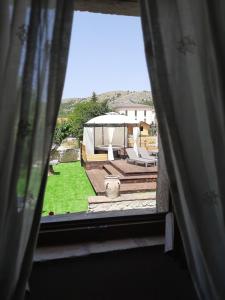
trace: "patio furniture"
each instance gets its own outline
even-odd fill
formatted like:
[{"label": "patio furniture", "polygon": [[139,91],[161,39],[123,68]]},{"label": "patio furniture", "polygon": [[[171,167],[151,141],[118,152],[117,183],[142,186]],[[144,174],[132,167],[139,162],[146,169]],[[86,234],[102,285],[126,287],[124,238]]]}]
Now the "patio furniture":
[{"label": "patio furniture", "polygon": [[132,162],[136,164],[141,164],[145,165],[146,168],[149,165],[155,164],[155,161],[153,160],[142,158],[138,157],[136,154],[136,153],[133,148],[127,148],[126,151],[128,155],[127,162]]},{"label": "patio furniture", "polygon": [[156,157],[154,156],[149,155],[149,153],[146,149],[139,147],[138,146],[138,151],[141,157],[141,158],[146,159],[153,161],[156,166],[157,162],[158,161]]}]

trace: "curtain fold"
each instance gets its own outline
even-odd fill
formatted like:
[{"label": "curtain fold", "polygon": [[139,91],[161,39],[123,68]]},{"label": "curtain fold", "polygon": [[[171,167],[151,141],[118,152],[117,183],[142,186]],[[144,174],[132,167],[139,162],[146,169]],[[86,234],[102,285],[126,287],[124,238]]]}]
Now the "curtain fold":
[{"label": "curtain fold", "polygon": [[106,128],[108,129],[108,139],[109,143],[108,148],[108,160],[114,160],[114,157],[112,145],[113,137],[115,129],[114,127],[110,127]]},{"label": "curtain fold", "polygon": [[133,143],[133,148],[137,156],[139,156],[137,144],[137,141],[140,134],[140,128],[138,127],[133,127],[133,139],[134,145]]},{"label": "curtain fold", "polygon": [[36,240],[41,212],[48,160],[52,138],[62,94],[68,53],[73,12],[73,1],[67,0],[58,1],[54,0],[22,0],[18,1],[2,0],[0,4],[0,90],[1,94],[0,109],[1,126],[0,161],[1,167],[0,184],[1,188],[0,221],[0,299],[13,299],[18,300],[23,299],[26,282],[30,270],[33,250]]},{"label": "curtain fold", "polygon": [[83,140],[83,144],[85,145],[86,149],[86,153],[89,154],[94,154],[94,128],[92,127],[84,127]]},{"label": "curtain fold", "polygon": [[224,16],[225,6],[225,1],[185,0],[154,0],[148,1],[140,0],[142,22],[147,62],[152,85],[153,96],[168,172],[174,205],[184,245],[190,271],[200,299],[209,300],[225,299],[225,286],[224,282],[225,274],[225,187],[224,183],[225,171],[225,66],[225,20]]}]

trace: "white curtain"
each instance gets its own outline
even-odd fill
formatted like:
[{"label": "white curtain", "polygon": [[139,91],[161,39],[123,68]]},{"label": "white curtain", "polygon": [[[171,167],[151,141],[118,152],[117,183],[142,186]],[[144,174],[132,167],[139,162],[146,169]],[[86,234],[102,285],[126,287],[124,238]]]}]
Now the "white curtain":
[{"label": "white curtain", "polygon": [[[118,145],[123,146],[124,144],[124,127],[115,127],[113,138],[113,143],[114,145]],[[126,132],[125,130],[125,134],[126,136]],[[126,131],[126,128],[125,129]]]},{"label": "white curtain", "polygon": [[137,143],[140,132],[140,131],[139,127],[133,127],[133,142],[134,142],[133,146],[134,150],[138,157],[138,152]]},{"label": "white curtain", "polygon": [[113,127],[108,127],[108,138],[109,142],[108,149],[108,160],[114,160],[113,150],[112,145],[113,137],[115,128]]},{"label": "white curtain", "polygon": [[141,12],[147,62],[150,75],[153,94],[153,99],[157,99],[155,105],[170,183],[171,191],[175,210],[184,245],[189,268],[200,299],[209,300],[220,300],[225,299],[225,186],[224,182],[225,174],[225,42],[224,34],[225,30],[225,0],[214,1],[192,0],[154,0],[148,1],[141,0]]},{"label": "white curtain", "polygon": [[94,154],[94,137],[93,130],[95,130],[91,127],[84,127],[83,138],[83,143],[85,146],[87,155],[88,154]]},{"label": "white curtain", "polygon": [[2,0],[0,4],[0,113],[1,126],[0,131],[1,140],[0,153],[1,174],[0,179],[1,194],[0,209],[0,300],[18,300],[25,299],[25,287],[30,274],[34,251],[38,234],[48,167],[48,159],[51,147],[53,134],[62,95],[68,55],[73,13],[73,2],[65,0],[59,1],[54,0],[50,1],[20,1]]}]

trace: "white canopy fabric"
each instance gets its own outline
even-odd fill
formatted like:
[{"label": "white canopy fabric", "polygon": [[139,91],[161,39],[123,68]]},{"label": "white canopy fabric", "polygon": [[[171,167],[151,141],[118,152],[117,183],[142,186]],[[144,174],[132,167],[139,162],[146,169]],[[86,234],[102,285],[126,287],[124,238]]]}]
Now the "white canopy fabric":
[{"label": "white canopy fabric", "polygon": [[84,127],[83,138],[83,143],[86,147],[86,153],[89,154],[94,154],[94,139],[93,128],[91,127]]},{"label": "white canopy fabric", "polygon": [[125,123],[126,124],[137,124],[137,122],[134,118],[128,117],[128,116],[115,113],[110,113],[96,117],[92,119],[85,123],[88,124],[121,124],[121,125]]},{"label": "white canopy fabric", "polygon": [[113,136],[115,129],[114,127],[108,127],[108,135],[109,139],[108,152],[108,160],[114,160],[113,148],[112,147]]},{"label": "white canopy fabric", "polygon": [[138,157],[138,153],[137,142],[140,132],[140,131],[139,127],[134,127],[133,130],[133,139],[134,143],[133,146],[134,150]]},{"label": "white canopy fabric", "polygon": [[87,154],[94,154],[94,147],[103,145],[108,147],[108,160],[114,160],[113,151],[113,145],[119,145],[124,146],[124,140],[127,147],[127,125],[130,124],[134,126],[136,124],[138,125],[137,121],[133,118],[123,115],[116,113],[107,113],[109,114],[102,115],[94,118],[85,123],[88,125],[84,127],[83,139],[83,143],[86,147]]}]

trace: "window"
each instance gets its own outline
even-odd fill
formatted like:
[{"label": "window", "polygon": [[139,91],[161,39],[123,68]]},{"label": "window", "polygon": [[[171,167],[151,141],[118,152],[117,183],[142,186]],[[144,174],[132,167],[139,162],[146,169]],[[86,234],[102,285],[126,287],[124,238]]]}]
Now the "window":
[{"label": "window", "polygon": [[[115,78],[118,77],[118,68],[121,68],[122,62],[126,62],[124,69],[128,68],[127,73],[122,69],[122,75],[117,82],[118,86],[126,77],[126,82],[130,76],[123,75],[133,73],[128,69],[133,62],[128,63],[126,50],[123,57],[121,48],[127,49],[120,38],[121,46],[117,53],[116,41],[110,41],[113,49],[105,48],[107,44],[103,36],[101,41],[97,29],[102,29],[101,18],[104,24],[108,24],[106,19],[110,19],[109,24],[113,24],[113,26],[104,31],[108,36],[108,30],[112,31],[115,24],[112,20],[116,17],[95,14],[75,12],[74,22],[69,59],[64,91],[64,98],[60,110],[55,137],[60,143],[58,154],[61,162],[78,160],[71,164],[60,164],[53,168],[59,173],[58,179],[62,178],[58,185],[66,186],[66,190],[56,195],[54,187],[54,169],[48,181],[43,215],[63,213],[111,211],[129,209],[129,202],[124,209],[125,201],[130,202],[126,198],[127,194],[133,195],[134,203],[138,198],[138,194],[133,193],[140,187],[144,186],[143,192],[154,194],[156,189],[156,171],[153,172],[151,181],[140,181],[145,166],[130,164],[129,168],[140,170],[136,174],[132,186],[132,181],[126,182],[126,176],[133,177],[126,172],[126,148],[133,148],[135,143],[134,136],[134,127],[140,128],[142,133],[135,142],[146,150],[145,155],[152,151],[153,155],[157,152],[156,137],[149,137],[146,129],[138,123],[128,126],[123,122],[113,129],[107,124],[114,119],[116,104],[122,101],[128,101],[132,108],[134,100],[128,100],[139,93],[134,91],[134,80],[129,91],[125,86],[122,91],[120,85],[115,92],[107,92],[113,89],[107,85],[114,79],[112,70],[115,71]],[[105,186],[109,183],[104,180],[107,175],[118,175],[121,172],[123,178],[120,183],[122,187],[128,186],[128,191],[120,195],[124,199],[117,204],[115,200],[107,202],[109,209],[99,209],[99,203],[95,200],[95,196],[101,196],[105,194]],[[93,123],[86,124],[83,131],[83,123],[75,132],[68,120],[72,115],[75,124],[85,115],[85,111],[92,106],[96,114],[97,109],[102,114],[107,114],[107,122],[98,124],[93,127],[89,127]],[[127,19],[129,31],[133,21],[139,25],[137,32],[141,33],[140,21],[129,20],[129,17],[120,17],[117,23],[122,22],[120,26],[124,29]],[[87,137],[93,136],[93,152],[89,151],[89,145],[82,143],[78,148],[79,142],[84,141],[84,131],[88,132]],[[150,87],[142,87],[146,99],[151,99]],[[57,200],[64,198],[70,192],[69,204],[62,201],[56,205]],[[111,70],[107,64],[110,62],[112,68],[116,60],[121,60],[119,66]],[[149,85],[149,80],[146,65],[143,72],[145,80]],[[140,64],[145,63],[143,46],[140,52],[142,56]],[[109,145],[112,145],[111,154],[114,159],[109,161]],[[89,24],[97,26],[96,35],[91,31],[94,27]],[[153,201],[145,206],[151,210]],[[134,110],[134,118],[137,122],[137,110]],[[92,43],[92,51],[87,51],[90,47],[89,43]],[[149,194],[146,194],[146,201],[149,201]],[[52,151],[51,156],[58,155]],[[87,60],[86,69],[83,63]],[[127,108],[124,115],[128,116]],[[60,206],[60,211],[54,208]],[[143,41],[141,35],[139,43]],[[118,57],[114,59],[115,52]],[[99,81],[102,86],[97,86]],[[154,207],[151,212],[156,212]],[[109,38],[113,40],[113,34]],[[84,19],[90,17],[89,21]],[[132,47],[128,46],[130,52]],[[155,169],[154,165],[149,167]],[[119,31],[116,30],[116,37]],[[80,109],[81,114],[77,115]],[[146,109],[143,114],[146,116]],[[89,27],[84,29],[84,25]],[[126,40],[126,35],[122,38]],[[94,46],[98,44],[98,49]],[[81,156],[81,166],[79,160]],[[118,184],[115,179],[114,184]],[[105,203],[101,207],[106,207]],[[74,33],[76,27],[76,35]]]}]

